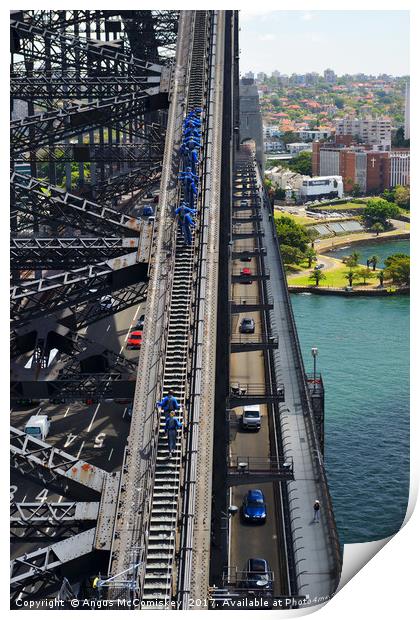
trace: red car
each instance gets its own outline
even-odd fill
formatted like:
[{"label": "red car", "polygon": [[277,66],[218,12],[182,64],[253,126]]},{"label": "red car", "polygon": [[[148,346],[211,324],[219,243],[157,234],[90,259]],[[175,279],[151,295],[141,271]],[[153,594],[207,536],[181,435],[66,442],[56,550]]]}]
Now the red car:
[{"label": "red car", "polygon": [[[242,268],[240,275],[243,277],[248,277],[252,276],[252,273],[250,268]],[[248,284],[250,284],[252,283],[252,279],[247,279],[247,280],[242,283]]]},{"label": "red car", "polygon": [[127,340],[127,345],[126,345],[128,349],[140,349],[142,342],[142,331],[132,331],[129,336]]}]

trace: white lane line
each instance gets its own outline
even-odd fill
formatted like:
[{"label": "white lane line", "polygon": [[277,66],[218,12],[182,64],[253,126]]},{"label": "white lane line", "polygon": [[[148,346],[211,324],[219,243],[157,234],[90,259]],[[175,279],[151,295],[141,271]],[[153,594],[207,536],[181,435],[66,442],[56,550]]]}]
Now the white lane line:
[{"label": "white lane line", "polygon": [[80,457],[80,455],[85,443],[85,441],[83,441],[76,456],[77,459],[81,458]]},{"label": "white lane line", "polygon": [[38,410],[36,415],[39,415],[42,409],[42,408],[41,406]]},{"label": "white lane line", "polygon": [[88,426],[87,432],[90,432],[91,429],[94,421],[96,417],[98,411],[101,403],[99,403],[96,408],[90,423],[89,428]]},{"label": "white lane line", "polygon": [[70,409],[70,407],[68,407],[64,415],[64,417],[66,417]]},{"label": "white lane line", "polygon": [[136,320],[138,314],[140,309],[140,304],[137,308],[135,315],[134,315],[132,323]]},{"label": "white lane line", "polygon": [[27,495],[25,495],[22,501],[22,503],[24,503],[26,499]]},{"label": "white lane line", "polygon": [[125,407],[122,417],[123,420],[125,416],[127,411],[127,407]]},{"label": "white lane line", "polygon": [[124,345],[123,345],[120,350],[119,354],[121,354],[124,348]]},{"label": "white lane line", "polygon": [[108,457],[108,461],[110,461],[112,454],[114,449],[112,448],[110,452]]},{"label": "white lane line", "polygon": [[109,324],[106,330],[106,332],[108,332],[111,326],[111,324]]},{"label": "white lane line", "polygon": [[63,497],[64,496],[60,496],[58,500],[58,504],[59,503],[62,501]]}]

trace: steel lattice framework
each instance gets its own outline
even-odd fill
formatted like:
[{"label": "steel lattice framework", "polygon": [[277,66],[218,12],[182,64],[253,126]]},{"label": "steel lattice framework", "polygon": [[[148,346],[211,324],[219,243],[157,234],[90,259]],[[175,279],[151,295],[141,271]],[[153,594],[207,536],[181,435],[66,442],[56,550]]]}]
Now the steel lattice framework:
[{"label": "steel lattice framework", "polygon": [[[166,113],[171,80],[171,62],[176,44],[179,11],[39,10],[11,11],[11,94],[12,100],[11,139],[11,268],[12,355],[18,360],[21,353],[33,349],[32,368],[44,369],[47,365],[51,339],[58,339],[63,326],[71,330],[73,342],[77,342],[77,330],[144,300],[147,293],[147,265],[151,250],[153,225],[132,216],[137,201],[159,185],[166,130]],[[106,371],[98,373],[81,373],[78,362],[81,352],[75,345],[52,390],[80,396],[95,389],[102,395],[105,388],[134,374],[117,356],[107,355]],[[100,305],[100,298],[112,294],[111,307]],[[18,393],[21,382],[14,381],[11,392]]]}]

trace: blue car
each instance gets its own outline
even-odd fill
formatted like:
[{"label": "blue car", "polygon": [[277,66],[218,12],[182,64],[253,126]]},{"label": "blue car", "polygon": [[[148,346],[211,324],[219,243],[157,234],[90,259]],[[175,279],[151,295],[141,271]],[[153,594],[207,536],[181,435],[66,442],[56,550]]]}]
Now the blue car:
[{"label": "blue car", "polygon": [[248,491],[243,500],[242,509],[242,517],[245,522],[254,523],[264,523],[266,520],[266,505],[264,496],[261,490],[257,489],[253,489]]}]

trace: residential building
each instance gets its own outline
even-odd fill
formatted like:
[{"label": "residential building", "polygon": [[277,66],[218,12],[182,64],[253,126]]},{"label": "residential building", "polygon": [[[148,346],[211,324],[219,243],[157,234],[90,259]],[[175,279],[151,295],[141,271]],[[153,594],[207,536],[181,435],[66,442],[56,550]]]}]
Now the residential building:
[{"label": "residential building", "polygon": [[267,140],[274,137],[280,137],[281,133],[278,127],[279,126],[274,125],[272,126],[264,126],[263,128],[263,132],[264,140]]},{"label": "residential building", "polygon": [[404,134],[404,138],[407,140],[411,139],[410,138],[410,83],[408,82],[406,83],[405,100],[405,111]]},{"label": "residential building", "polygon": [[305,129],[297,132],[300,138],[304,141],[308,141],[321,140],[328,139],[331,135],[331,131],[324,129],[322,130],[318,129],[308,130],[310,129]]},{"label": "residential building", "polygon": [[267,75],[263,72],[259,72],[257,75],[257,79],[259,82],[263,82],[267,79]]},{"label": "residential building", "polygon": [[391,148],[391,120],[387,118],[378,118],[374,119],[370,118],[365,119],[361,119],[349,117],[344,117],[335,121],[336,135],[350,135],[359,138],[362,142],[373,145],[378,145]]},{"label": "residential building", "polygon": [[249,72],[245,73],[243,77],[247,79],[255,80],[254,79],[254,73],[251,71],[247,71]]},{"label": "residential building", "polygon": [[264,153],[279,153],[283,152],[284,147],[284,143],[280,140],[266,140],[268,141],[264,141]]}]

